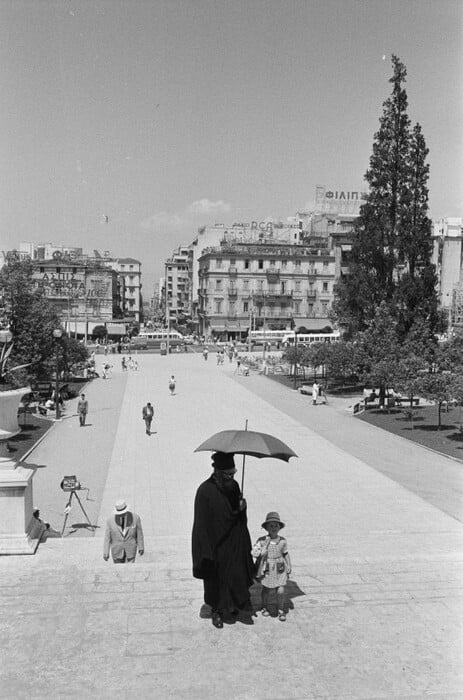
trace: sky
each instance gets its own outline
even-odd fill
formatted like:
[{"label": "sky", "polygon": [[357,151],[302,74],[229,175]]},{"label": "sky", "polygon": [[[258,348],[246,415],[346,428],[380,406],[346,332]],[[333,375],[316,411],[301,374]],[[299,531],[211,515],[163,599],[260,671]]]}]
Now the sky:
[{"label": "sky", "polygon": [[141,259],[145,299],[151,297],[155,283],[163,273],[164,262],[178,246],[191,243],[200,225],[285,219],[312,205],[317,184],[340,190],[361,190],[384,102],[390,94],[391,54],[397,54],[407,67],[408,113],[412,123],[420,122],[429,151],[430,217],[463,216],[462,97],[463,73],[463,3],[459,0],[217,0],[0,0],[0,160],[0,250],[9,250],[26,241],[72,245]]}]

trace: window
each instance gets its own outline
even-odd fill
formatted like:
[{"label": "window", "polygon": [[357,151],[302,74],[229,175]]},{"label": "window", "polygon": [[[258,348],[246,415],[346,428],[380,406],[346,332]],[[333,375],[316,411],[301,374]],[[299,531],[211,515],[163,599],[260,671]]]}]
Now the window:
[{"label": "window", "polygon": [[302,281],[299,280],[295,281],[295,291],[299,293],[300,293],[301,289],[301,282]]},{"label": "window", "polygon": [[229,302],[229,313],[232,315],[236,314],[235,313],[235,302],[233,301],[234,302]]},{"label": "window", "polygon": [[299,269],[300,269],[301,265],[301,260],[295,260],[294,263],[295,267]]},{"label": "window", "polygon": [[222,306],[223,300],[221,299],[215,299],[215,312],[219,314],[220,314],[222,310]]},{"label": "window", "polygon": [[221,268],[222,266],[222,259],[216,259],[216,268]]},{"label": "window", "polygon": [[263,259],[259,259],[258,262],[258,269],[263,269],[264,263]]},{"label": "window", "polygon": [[287,267],[287,260],[283,260],[282,259],[281,264],[282,269],[286,269]]},{"label": "window", "polygon": [[248,291],[249,289],[249,280],[244,280],[243,283],[243,290]]},{"label": "window", "polygon": [[249,302],[245,301],[244,303],[243,301],[243,311],[244,313],[248,313],[249,311]]},{"label": "window", "polygon": [[313,303],[309,303],[308,306],[308,315],[311,316],[313,315],[313,310],[314,306]]},{"label": "window", "polygon": [[271,260],[269,261],[270,267],[274,268],[275,266],[275,260]]},{"label": "window", "polygon": [[220,279],[216,279],[216,289],[220,290],[221,288],[222,290],[222,280]]},{"label": "window", "polygon": [[313,292],[314,290],[314,284],[313,282],[309,282],[309,292]]},{"label": "window", "polygon": [[300,313],[300,301],[295,301],[294,305],[295,309],[295,313],[298,314]]},{"label": "window", "polygon": [[244,269],[249,269],[250,265],[250,261],[248,259],[244,261]]},{"label": "window", "polygon": [[281,294],[285,294],[286,282],[282,281],[281,284]]},{"label": "window", "polygon": [[328,282],[323,282],[323,292],[327,292],[329,291],[328,288]]},{"label": "window", "polygon": [[321,306],[322,308],[322,313],[326,315],[328,310],[328,302],[322,302]]},{"label": "window", "polygon": [[329,263],[327,262],[329,261],[324,261],[323,263],[323,267],[326,268],[328,268]]},{"label": "window", "polygon": [[258,291],[263,291],[263,280],[258,280],[257,283],[257,287]]}]

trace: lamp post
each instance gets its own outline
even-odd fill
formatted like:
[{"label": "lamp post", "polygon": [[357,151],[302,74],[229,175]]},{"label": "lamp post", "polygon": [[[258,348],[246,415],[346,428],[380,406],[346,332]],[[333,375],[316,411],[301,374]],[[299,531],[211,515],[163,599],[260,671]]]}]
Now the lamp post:
[{"label": "lamp post", "polygon": [[59,361],[58,346],[58,342],[62,336],[63,332],[61,328],[57,328],[53,330],[53,336],[55,340],[55,416],[57,420],[60,418],[60,413],[58,396],[59,390]]},{"label": "lamp post", "polygon": [[297,388],[297,351],[298,331],[296,327],[294,330],[295,337],[294,348],[294,390],[298,389]]}]

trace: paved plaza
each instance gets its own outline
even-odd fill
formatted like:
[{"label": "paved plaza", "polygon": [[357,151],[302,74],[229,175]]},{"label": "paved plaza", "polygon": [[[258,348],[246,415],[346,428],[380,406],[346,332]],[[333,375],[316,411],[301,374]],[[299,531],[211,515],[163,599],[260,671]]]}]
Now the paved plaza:
[{"label": "paved plaza", "polygon": [[[70,401],[65,419],[56,424],[29,457],[29,463],[43,465],[34,476],[34,501],[55,529],[61,530],[66,495],[58,487],[63,474],[76,474],[91,491],[82,502],[96,528],[95,534],[83,527],[85,519],[74,504],[64,536],[41,544],[35,556],[0,558],[0,698],[114,698],[279,700],[288,699],[463,698],[462,650],[463,536],[460,464],[354,419],[336,399],[327,406],[312,406],[311,400],[263,376],[235,375],[235,363],[216,366],[215,357],[140,355],[138,371],[123,373],[115,366],[112,379],[96,380],[86,388],[89,404],[88,427],[80,428]],[[193,451],[209,435],[225,428],[243,428],[247,418],[249,429],[271,433],[284,440],[299,456],[288,463],[247,458],[245,484],[250,532],[253,540],[262,534],[260,524],[268,511],[277,510],[283,519],[294,571],[288,586],[290,608],[286,623],[256,615],[251,626],[237,622],[218,630],[199,616],[202,600],[202,583],[191,576],[190,537],[195,489],[211,472],[210,454]],[[118,498],[125,498],[142,519],[146,554],[133,565],[117,566],[102,559],[104,524]],[[149,399],[155,407],[154,434],[147,437],[140,410]],[[177,393],[172,397],[167,387],[171,373],[177,377]],[[251,592],[255,608],[260,604],[257,584]]]}]

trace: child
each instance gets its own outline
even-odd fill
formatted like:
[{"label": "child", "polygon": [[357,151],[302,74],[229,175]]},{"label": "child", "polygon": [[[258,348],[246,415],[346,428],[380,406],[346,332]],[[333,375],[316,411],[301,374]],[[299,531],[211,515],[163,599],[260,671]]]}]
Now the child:
[{"label": "child", "polygon": [[268,602],[271,589],[276,590],[278,607],[278,617],[280,621],[286,621],[285,606],[285,585],[291,570],[291,563],[288,551],[286,539],[280,536],[279,531],[286,525],[281,521],[278,512],[269,512],[262,526],[269,534],[259,538],[253,548],[252,553],[257,559],[258,568],[256,578],[262,583],[262,607],[261,612],[263,616],[269,616]]},{"label": "child", "polygon": [[169,381],[169,386],[170,394],[173,395],[174,395],[176,386],[176,381],[174,375],[172,375]]}]

